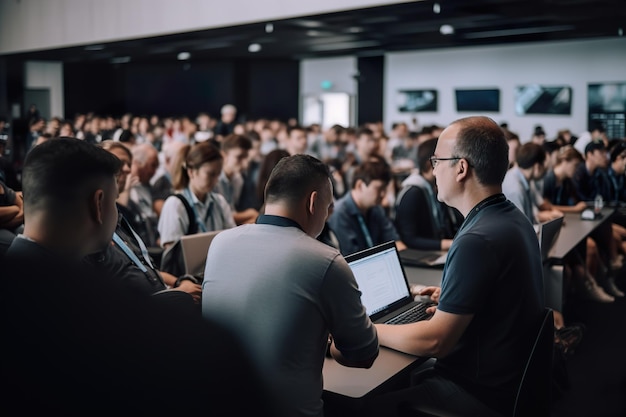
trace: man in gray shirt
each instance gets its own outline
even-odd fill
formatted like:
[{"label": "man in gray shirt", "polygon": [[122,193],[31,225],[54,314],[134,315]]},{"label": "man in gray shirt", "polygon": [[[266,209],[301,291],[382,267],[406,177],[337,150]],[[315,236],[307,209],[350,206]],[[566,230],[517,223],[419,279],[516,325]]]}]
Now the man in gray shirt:
[{"label": "man in gray shirt", "polygon": [[333,339],[331,353],[336,361],[346,366],[370,368],[378,354],[378,340],[376,331],[360,301],[360,292],[350,268],[338,250],[314,239],[321,233],[333,203],[332,186],[327,166],[309,155],[295,155],[282,159],[273,170],[265,189],[265,214],[260,216],[256,224],[244,225],[221,232],[212,243],[207,259],[203,284],[202,311],[204,317],[214,319],[233,331],[242,341],[286,416],[324,416],[322,394],[323,387],[322,370],[330,332]]}]

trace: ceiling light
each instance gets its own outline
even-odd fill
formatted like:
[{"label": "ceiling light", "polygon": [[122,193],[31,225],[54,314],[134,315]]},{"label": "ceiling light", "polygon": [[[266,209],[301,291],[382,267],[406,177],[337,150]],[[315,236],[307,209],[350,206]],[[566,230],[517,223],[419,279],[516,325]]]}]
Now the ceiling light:
[{"label": "ceiling light", "polygon": [[440,4],[438,3],[434,3],[433,6],[433,11],[435,14],[439,14],[441,10]]},{"label": "ceiling light", "polygon": [[619,37],[623,36],[623,30],[620,26],[620,28],[618,28],[618,36],[621,36]]},{"label": "ceiling light", "polygon": [[254,53],[259,52],[262,48],[260,44],[258,43],[251,43],[248,47],[248,51],[252,53]]},{"label": "ceiling light", "polygon": [[113,64],[120,64],[127,63],[131,61],[131,57],[129,56],[124,56],[120,57],[117,57],[111,58],[110,62]]},{"label": "ceiling light", "polygon": [[306,35],[311,37],[320,36],[320,31],[314,30],[307,30],[306,33]]},{"label": "ceiling light", "polygon": [[98,44],[96,45],[89,45],[84,48],[84,50],[89,51],[99,51],[104,49],[105,48],[104,45]]},{"label": "ceiling light", "polygon": [[361,27],[355,26],[351,26],[353,27],[349,27],[347,30],[348,33],[360,33],[364,31],[365,30]]},{"label": "ceiling light", "polygon": [[180,52],[179,54],[178,52],[177,59],[180,60],[182,60],[181,61],[190,59],[191,55],[189,52]]},{"label": "ceiling light", "polygon": [[265,32],[268,33],[272,33],[274,29],[274,27],[272,23],[267,23],[265,26]]},{"label": "ceiling light", "polygon": [[439,29],[441,34],[444,35],[450,35],[454,34],[455,30],[454,27],[448,24],[443,24],[445,25],[441,25],[440,29]]}]

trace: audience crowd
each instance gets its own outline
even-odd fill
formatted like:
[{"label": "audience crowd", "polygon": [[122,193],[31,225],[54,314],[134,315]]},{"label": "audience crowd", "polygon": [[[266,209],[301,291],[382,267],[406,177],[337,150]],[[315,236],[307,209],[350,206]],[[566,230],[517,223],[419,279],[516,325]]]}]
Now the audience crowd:
[{"label": "audience crowd", "polygon": [[[311,208],[311,213],[322,222],[313,237],[339,251],[343,256],[393,240],[399,250],[410,249],[449,251],[464,220],[460,212],[440,200],[433,171],[437,162],[447,158],[432,158],[443,126],[410,126],[403,122],[394,123],[388,133],[379,121],[356,126],[300,126],[297,122],[272,119],[240,120],[235,106],[224,105],[218,118],[204,112],[193,117],[168,117],[125,114],[118,118],[90,113],[76,114],[70,121],[56,117],[46,120],[34,113],[28,122],[29,130],[23,143],[8,142],[6,134],[0,136],[0,255],[4,254],[14,240],[24,232],[24,202],[21,173],[4,155],[22,156],[26,161],[37,146],[61,138],[75,138],[107,151],[121,161],[117,182],[117,226],[108,245],[86,254],[85,263],[118,278],[119,284],[137,294],[171,293],[177,297],[176,303],[197,311],[202,301],[201,276],[172,273],[169,264],[183,235],[236,228],[242,225],[268,223],[264,190],[274,167],[287,157],[305,154],[320,160],[328,171],[332,195],[324,219]],[[624,296],[621,274],[626,253],[626,194],[623,183],[626,166],[626,138],[608,138],[602,126],[576,136],[566,129],[550,140],[539,125],[530,138],[520,138],[509,125],[499,125],[508,143],[509,166],[501,191],[535,225],[569,213],[583,213],[594,201],[617,208],[612,218],[586,239],[584,257],[572,256],[565,261],[566,297],[582,296],[605,304]],[[375,358],[375,336],[369,333],[368,349],[361,359]],[[561,313],[555,311],[556,330],[573,325]],[[275,193],[291,203],[284,190],[276,189]],[[271,201],[271,213],[281,213]],[[558,341],[575,345],[581,340]],[[236,233],[228,236],[236,244]],[[254,290],[246,291],[254,299]],[[303,204],[314,204],[305,198]],[[288,239],[280,244],[290,246]],[[237,267],[248,270],[251,265]]]}]

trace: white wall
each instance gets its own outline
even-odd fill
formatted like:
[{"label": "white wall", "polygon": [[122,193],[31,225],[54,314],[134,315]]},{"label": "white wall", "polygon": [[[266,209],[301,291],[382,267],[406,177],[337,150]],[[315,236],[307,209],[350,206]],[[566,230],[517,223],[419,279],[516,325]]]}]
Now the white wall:
[{"label": "white wall", "polygon": [[63,65],[61,62],[27,61],[25,67],[25,89],[31,89],[46,88],[50,90],[50,117],[58,116],[64,119],[64,95],[63,72]]},{"label": "white wall", "polygon": [[[354,77],[357,72],[357,61],[355,57],[341,57],[335,58],[306,59],[300,62],[300,95],[318,94],[326,92],[341,92],[353,95],[357,93],[357,84]],[[330,89],[326,90],[322,88],[321,81],[329,81],[333,84]]]},{"label": "white wall", "polygon": [[313,1],[282,0],[91,0],[0,0],[0,55],[8,53],[138,38],[257,22],[270,21],[292,17],[312,15],[353,9],[408,2],[409,0],[320,0]]},{"label": "white wall", "polygon": [[[460,48],[432,51],[393,53],[386,55],[384,87],[384,122],[387,130],[393,122],[404,121],[411,124],[412,114],[398,112],[396,106],[396,92],[401,89],[438,89],[438,111],[434,113],[417,113],[419,125],[439,124],[444,126],[455,120],[473,114],[456,112],[454,88],[471,88],[496,87],[500,89],[500,113],[484,113],[498,122],[508,122],[509,128],[518,134],[523,142],[529,140],[534,126],[541,123],[549,139],[555,138],[558,129],[569,128],[577,135],[587,129],[587,83],[626,81],[626,38],[611,39],[499,46],[489,47]],[[548,86],[571,86],[573,91],[572,114],[568,116],[554,115],[538,115],[516,116],[514,106],[514,90],[517,85],[536,83]]]}]

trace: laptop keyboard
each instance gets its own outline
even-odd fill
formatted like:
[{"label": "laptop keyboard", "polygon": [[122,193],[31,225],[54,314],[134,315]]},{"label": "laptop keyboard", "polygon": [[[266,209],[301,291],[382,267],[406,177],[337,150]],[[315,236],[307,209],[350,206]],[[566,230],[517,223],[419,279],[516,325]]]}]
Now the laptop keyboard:
[{"label": "laptop keyboard", "polygon": [[429,303],[418,303],[417,305],[401,314],[386,321],[385,324],[403,324],[412,323],[423,320],[429,319],[431,315],[426,313],[426,309],[435,304]]}]

